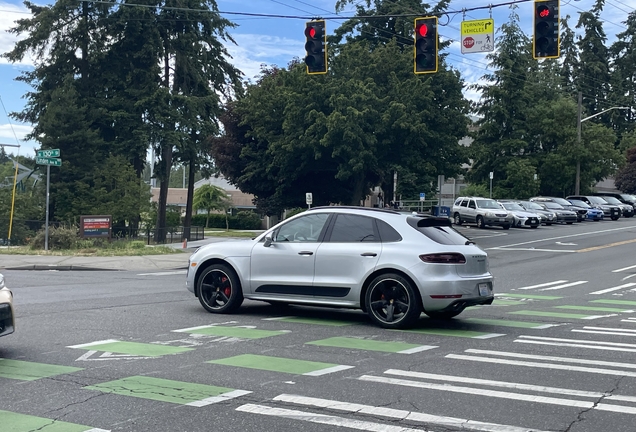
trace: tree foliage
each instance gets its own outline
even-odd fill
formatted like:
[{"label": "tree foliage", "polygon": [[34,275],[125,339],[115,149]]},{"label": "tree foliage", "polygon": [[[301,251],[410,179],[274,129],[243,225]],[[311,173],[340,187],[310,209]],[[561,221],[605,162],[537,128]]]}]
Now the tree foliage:
[{"label": "tree foliage", "polygon": [[227,211],[231,206],[231,200],[229,200],[225,191],[219,187],[208,184],[204,184],[195,190],[193,207],[197,210],[204,210],[207,212],[205,228],[209,228],[209,219],[211,211],[222,211],[225,213],[226,223],[226,229],[230,229],[227,223]]}]

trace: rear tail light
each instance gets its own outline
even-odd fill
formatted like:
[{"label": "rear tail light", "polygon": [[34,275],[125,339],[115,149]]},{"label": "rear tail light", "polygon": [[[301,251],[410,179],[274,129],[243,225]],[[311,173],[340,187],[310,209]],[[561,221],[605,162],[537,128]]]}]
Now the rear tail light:
[{"label": "rear tail light", "polygon": [[437,254],[428,254],[420,255],[419,257],[422,261],[426,263],[445,264],[466,264],[466,259],[463,254],[457,253],[439,253]]}]

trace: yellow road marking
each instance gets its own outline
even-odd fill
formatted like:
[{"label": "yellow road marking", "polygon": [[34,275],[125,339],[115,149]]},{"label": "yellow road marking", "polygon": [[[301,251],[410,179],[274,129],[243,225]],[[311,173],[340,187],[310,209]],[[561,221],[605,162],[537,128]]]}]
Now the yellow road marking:
[{"label": "yellow road marking", "polygon": [[575,252],[586,252],[598,250],[607,248],[617,246],[623,245],[636,242],[636,239],[631,239],[633,240],[628,240],[609,244],[600,246],[592,247],[578,250]]}]

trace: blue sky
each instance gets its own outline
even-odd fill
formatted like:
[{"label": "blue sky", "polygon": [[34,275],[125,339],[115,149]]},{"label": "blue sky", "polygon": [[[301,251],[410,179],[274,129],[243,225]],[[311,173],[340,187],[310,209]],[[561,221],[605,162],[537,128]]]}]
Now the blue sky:
[{"label": "blue sky", "polygon": [[[294,19],[252,17],[229,14],[224,16],[238,25],[230,32],[238,45],[227,45],[232,61],[250,79],[257,77],[262,64],[275,64],[284,67],[293,57],[304,57],[304,18]],[[7,113],[22,110],[25,102],[23,95],[31,89],[27,85],[14,81],[21,71],[31,69],[32,59],[26,58],[22,64],[10,64],[4,59],[0,59],[0,144],[21,144],[20,153],[32,155],[38,144],[34,142],[24,142],[23,138],[31,129],[31,125],[19,123],[7,117]],[[220,12],[237,12],[300,16],[300,17],[335,16],[334,9],[336,0],[217,0]],[[448,61],[461,71],[467,84],[476,82],[488,71],[484,53],[461,54],[460,43],[460,25],[463,14],[458,14],[446,25],[440,28],[440,36],[454,41],[449,50]],[[616,39],[615,35],[625,30],[624,22],[628,13],[636,10],[636,0],[606,0],[605,9],[601,17],[610,44]],[[29,16],[22,2],[17,0],[0,0],[0,53],[11,50],[17,39],[6,31],[14,25],[14,21]],[[561,16],[570,15],[570,26],[575,27],[580,12],[589,10],[595,0],[561,0]],[[492,4],[506,3],[506,0],[452,0],[450,10],[454,11]],[[531,1],[518,4],[517,12],[521,18],[522,26],[527,34],[531,34],[533,6]],[[491,9],[496,28],[507,21],[510,11],[507,6]],[[489,18],[489,10],[479,10],[466,13],[465,20]],[[329,20],[326,25],[329,34],[345,20]],[[33,0],[35,4],[47,5],[53,2]],[[477,94],[466,92],[469,98],[478,98]],[[15,153],[16,148],[7,148],[7,153]],[[445,24],[446,19],[440,19],[440,24]],[[435,4],[437,0],[431,0],[428,4]],[[346,11],[340,15],[352,15]],[[347,10],[352,11],[354,7],[348,6]]]}]

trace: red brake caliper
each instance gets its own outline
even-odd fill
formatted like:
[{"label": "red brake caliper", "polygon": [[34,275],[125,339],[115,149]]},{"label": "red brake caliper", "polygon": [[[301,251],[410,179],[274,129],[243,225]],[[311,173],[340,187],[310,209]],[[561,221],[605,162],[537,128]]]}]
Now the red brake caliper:
[{"label": "red brake caliper", "polygon": [[[231,287],[226,287],[224,290],[224,293],[228,298],[231,294]],[[228,279],[226,277],[222,277],[221,280],[222,283],[225,283]]]}]

